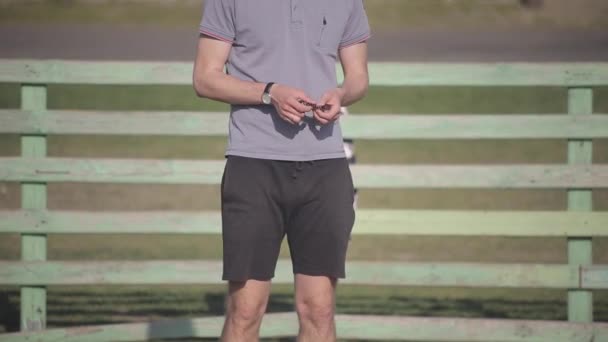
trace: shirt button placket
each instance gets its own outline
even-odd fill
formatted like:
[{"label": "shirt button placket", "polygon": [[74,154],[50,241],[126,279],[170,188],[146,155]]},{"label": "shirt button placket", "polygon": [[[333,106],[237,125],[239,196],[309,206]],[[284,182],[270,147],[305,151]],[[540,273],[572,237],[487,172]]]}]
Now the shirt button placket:
[{"label": "shirt button placket", "polygon": [[301,14],[301,10],[297,7],[299,7],[299,0],[290,0],[291,20],[291,24],[295,26],[302,24]]}]

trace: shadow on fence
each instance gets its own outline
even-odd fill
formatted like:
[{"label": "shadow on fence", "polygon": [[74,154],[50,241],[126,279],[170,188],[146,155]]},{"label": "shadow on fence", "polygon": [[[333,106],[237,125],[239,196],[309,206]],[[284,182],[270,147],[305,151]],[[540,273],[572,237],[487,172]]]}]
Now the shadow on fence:
[{"label": "shadow on fence", "polygon": [[20,326],[19,321],[20,313],[18,299],[19,291],[0,291],[0,333],[3,329],[6,332],[15,332],[19,331]]}]

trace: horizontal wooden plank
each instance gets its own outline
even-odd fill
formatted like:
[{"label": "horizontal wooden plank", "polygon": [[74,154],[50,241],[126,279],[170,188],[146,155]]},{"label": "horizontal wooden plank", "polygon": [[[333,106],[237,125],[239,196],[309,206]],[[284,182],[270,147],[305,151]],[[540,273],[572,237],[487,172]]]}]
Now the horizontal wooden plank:
[{"label": "horizontal wooden plank", "polygon": [[125,62],[109,62],[62,60],[52,60],[0,59],[0,82],[32,83],[37,84],[54,84],[58,83],[73,84],[155,84],[178,85],[192,85],[192,76],[193,64],[185,62],[143,62],[139,61]]},{"label": "horizontal wooden plank", "polygon": [[[404,210],[358,209],[353,234],[390,235],[489,236],[529,236],[552,237],[608,237],[608,212],[590,212],[572,211],[568,212],[546,211],[470,211],[444,210]],[[163,233],[168,234],[219,234],[221,230],[221,215],[219,211],[180,212],[176,211],[157,212],[153,211],[131,212],[120,211],[115,212],[56,211],[36,210],[0,210],[0,233],[42,233],[46,234],[71,233],[100,234],[98,233],[131,234]]]},{"label": "horizontal wooden plank", "polygon": [[474,236],[505,236],[580,237],[592,237],[608,236],[608,212],[591,212],[523,211],[469,211],[447,210],[396,210],[374,209],[357,209],[355,226],[352,234],[390,235],[395,234],[453,236],[461,235]]},{"label": "horizontal wooden plank", "polygon": [[[518,320],[419,317],[356,315],[346,315],[338,314],[336,318],[336,327],[338,338],[345,339],[419,341],[523,341],[578,342],[603,341],[608,338],[608,323],[577,323],[562,321]],[[85,340],[90,342],[125,341],[160,339],[195,338],[217,338],[221,333],[224,317],[204,317],[202,318],[184,318],[135,323],[87,326],[70,328],[49,329],[45,331],[8,334],[0,335],[0,340],[7,342],[21,342],[26,341],[49,342],[53,341],[78,342]],[[287,313],[269,313],[265,315],[260,332],[261,337],[268,338],[293,337],[298,333],[297,316],[294,312]]]},{"label": "horizontal wooden plank", "polygon": [[496,115],[458,115],[454,114],[446,115],[361,115],[357,114],[340,118],[345,137],[361,139],[505,139],[542,139],[565,138],[602,138],[608,136],[608,115],[595,115],[579,116],[552,114],[537,115],[532,114],[522,115],[506,114]]},{"label": "horizontal wooden plank", "polygon": [[0,158],[0,181],[17,181],[48,182],[82,182],[149,183],[184,184],[219,184],[224,168],[225,160],[217,160],[198,161],[192,160],[106,159],[45,158],[34,159],[15,158]]},{"label": "horizontal wooden plank", "polygon": [[[577,116],[553,114],[533,115],[432,115],[372,115],[356,114],[340,118],[345,137],[354,138],[377,139],[516,139],[579,138],[601,138],[608,137],[608,115]],[[0,133],[56,134],[159,135],[173,135],[196,136],[202,135],[221,136],[227,135],[228,113],[168,112],[124,112],[76,111],[36,111],[0,110]]]},{"label": "horizontal wooden plank", "polygon": [[[388,86],[543,86],[593,86],[606,85],[608,81],[608,63],[486,63],[482,64],[476,63],[371,63],[369,66],[370,84]],[[341,79],[341,69],[337,69]]]},{"label": "horizontal wooden plank", "polygon": [[[369,63],[370,84],[385,86],[436,86],[440,85],[489,86],[595,86],[608,85],[608,63],[487,63],[483,64],[465,63]],[[192,85],[192,62],[111,62],[89,61],[0,59],[0,82],[36,83],[101,84],[161,84]],[[336,65],[339,83],[343,80],[342,69]]]},{"label": "horizontal wooden plank", "polygon": [[0,233],[18,233],[22,232],[60,234],[66,233],[70,234],[74,233],[95,234],[105,233],[114,234],[156,234],[160,233],[173,234],[221,234],[221,213],[217,211],[211,211],[181,212],[177,211],[161,212],[150,211],[134,212],[117,211],[113,212],[56,211],[20,210],[11,211],[5,210],[0,210]]},{"label": "horizontal wooden plank", "polygon": [[[544,288],[578,288],[582,285],[579,279],[579,268],[574,266],[551,264],[487,264],[465,263],[421,263],[352,261],[347,263],[347,278],[340,282],[347,284],[432,286],[494,287],[509,288],[513,287]],[[72,261],[0,261],[0,285],[90,285],[113,284],[219,284],[222,267],[221,261],[172,261],[92,261],[88,262]],[[274,283],[291,283],[293,278],[290,260],[282,260],[278,262]],[[608,285],[596,283],[604,288]]]},{"label": "horizontal wooden plank", "polygon": [[538,341],[565,342],[602,341],[608,337],[608,323],[578,323],[551,321],[529,320],[466,319],[462,318],[408,317],[358,316],[338,315],[336,318],[337,332],[341,339],[385,340],[428,341]]},{"label": "horizontal wooden plank", "polygon": [[[496,188],[500,189],[517,188],[608,188],[608,164],[590,165],[451,165],[372,165],[356,164],[351,167],[355,184],[358,188]],[[161,160],[139,159],[100,159],[0,157],[0,181],[55,182],[152,183],[179,184],[219,184],[224,166],[224,160]]]},{"label": "horizontal wooden plank", "polygon": [[0,110],[0,133],[56,134],[137,135],[181,135],[185,136],[216,135],[227,135],[229,113],[199,112],[168,112],[114,111],[110,112],[98,111],[55,110],[44,111]]},{"label": "horizontal wooden plank", "polygon": [[571,288],[579,286],[576,282],[578,275],[577,269],[565,265],[543,264],[485,264],[463,263],[415,263],[393,262],[362,262],[349,262],[347,268],[348,278],[341,283],[358,284],[418,286],[438,286],[518,288],[522,287],[535,288]]},{"label": "horizontal wooden plank", "polygon": [[581,286],[586,288],[593,289],[606,289],[608,282],[608,265],[593,265],[589,266],[581,266]]},{"label": "horizontal wooden plank", "polygon": [[524,188],[603,188],[608,187],[608,165],[488,165],[482,166],[476,165],[458,166],[452,165],[446,166],[432,165],[372,165],[358,164],[352,166],[352,173],[357,187],[364,188],[492,188],[501,189]]}]

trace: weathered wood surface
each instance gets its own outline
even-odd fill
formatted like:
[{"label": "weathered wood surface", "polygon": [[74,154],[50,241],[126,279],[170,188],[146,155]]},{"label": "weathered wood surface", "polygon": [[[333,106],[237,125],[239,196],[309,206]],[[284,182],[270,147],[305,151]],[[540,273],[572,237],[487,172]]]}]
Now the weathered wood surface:
[{"label": "weathered wood surface", "polygon": [[[352,168],[357,187],[424,188],[567,188],[569,213],[503,213],[392,211],[373,210],[360,212],[355,234],[395,234],[402,233],[415,234],[449,234],[457,229],[459,235],[568,236],[569,265],[511,264],[351,262],[348,266],[349,277],[344,283],[382,285],[569,288],[569,320],[591,323],[593,307],[590,289],[608,289],[608,265],[591,265],[591,236],[606,236],[606,215],[591,212],[591,188],[608,188],[608,165],[591,165],[592,138],[608,137],[607,117],[592,114],[592,89],[573,89],[569,91],[569,115],[489,115],[483,116],[363,115],[344,118],[345,135],[355,138],[380,139],[456,139],[569,138],[569,165],[428,166],[358,165]],[[23,262],[0,262],[0,284],[24,285],[21,296],[22,330],[44,328],[46,292],[42,284],[149,284],[218,283],[222,263],[209,261],[82,262],[46,262],[46,233],[85,230],[108,232],[122,226],[137,232],[183,226],[184,233],[204,232],[215,233],[219,225],[217,213],[198,213],[185,216],[175,213],[143,218],[141,213],[123,213],[113,218],[93,213],[43,213],[46,203],[46,182],[64,181],[144,183],[176,183],[219,184],[224,161],[180,161],[46,158],[45,134],[225,135],[227,114],[221,113],[191,113],[127,113],[45,111],[46,91],[43,84],[191,84],[192,63],[91,62],[70,61],[0,60],[0,81],[30,84],[22,88],[22,111],[4,110],[0,112],[0,133],[26,133],[22,138],[23,158],[0,158],[0,181],[22,181],[22,212],[0,213],[0,220],[8,215],[9,222],[0,222],[0,232],[16,231],[22,233]],[[376,317],[340,317],[338,327],[341,338],[434,340],[492,340],[608,341],[606,324]],[[608,63],[496,64],[433,64],[371,63],[370,84],[385,86],[555,86],[588,87],[608,84]],[[217,336],[222,318],[210,318],[200,322],[185,320],[159,323],[58,330],[40,338],[111,340],[198,336],[196,330],[203,326],[202,336]],[[279,315],[262,330],[270,336],[293,335],[297,328],[293,314]],[[291,268],[287,261],[280,261],[276,282],[291,283]],[[38,335],[3,335],[20,340],[38,340]]]},{"label": "weathered wood surface", "polygon": [[[605,282],[605,274],[608,270],[607,266],[597,265],[582,268],[559,264],[451,263],[393,262],[375,262],[353,261],[347,263],[347,278],[340,283],[349,284],[428,286],[501,287],[562,288],[587,288],[586,279],[595,288],[608,288]],[[172,260],[168,261],[33,261],[29,262],[17,261],[0,261],[0,284],[5,285],[89,285],[112,284],[221,284],[221,261],[193,261]],[[293,277],[290,260],[279,260],[274,283],[292,283]],[[589,272],[591,276],[580,276]]]},{"label": "weathered wood surface", "polygon": [[[589,291],[584,291],[572,290],[568,292],[568,318],[570,321],[585,322],[593,322],[593,294]],[[572,88],[568,90],[568,111],[570,116],[575,117],[590,117],[593,111],[593,90],[590,88]],[[592,239],[569,238],[567,247],[569,263],[574,266],[592,264],[593,260],[592,245]],[[568,163],[572,165],[591,165],[593,160],[592,140],[568,140]],[[568,210],[583,212],[589,212],[593,210],[592,195],[591,189],[569,189],[567,192],[567,202]]]},{"label": "weathered wood surface", "polygon": [[23,111],[6,109],[0,111],[0,133],[60,134],[133,135],[183,135],[187,136],[214,135],[227,135],[228,123],[228,112],[176,112],[107,111],[50,110],[46,111]]},{"label": "weathered wood surface", "polygon": [[[44,329],[46,325],[46,289],[42,287],[20,287],[20,326],[22,331],[32,331]],[[47,184],[23,182],[21,186],[21,208],[26,209],[47,209]],[[45,260],[47,256],[47,236],[42,234],[21,234],[21,260]],[[25,110],[43,111],[47,105],[47,86],[23,85],[21,89],[21,108]],[[43,136],[34,136],[22,135],[20,139],[21,147],[21,156],[29,158],[44,158],[47,153],[47,139]]]},{"label": "weathered wood surface", "polygon": [[[497,188],[501,189],[518,188],[608,188],[608,165],[558,165],[552,164],[516,165],[374,165],[357,164],[351,167],[355,184],[358,188]],[[219,184],[225,162],[220,160],[195,161],[191,160],[112,159],[36,158],[0,157],[0,181],[55,182],[148,183],[185,184]]]},{"label": "weathered wood surface", "polygon": [[[608,137],[608,115],[577,116],[557,114],[497,115],[426,115],[408,114],[392,115],[356,114],[340,118],[344,135],[353,138],[376,139],[512,139],[582,138],[599,138]],[[227,134],[228,120],[228,113],[206,112],[141,112],[133,111],[117,112],[60,110],[40,111],[0,110],[0,133],[55,134],[140,135],[222,136]]]},{"label": "weathered wood surface", "polygon": [[62,182],[99,182],[122,183],[158,183],[181,184],[219,184],[225,164],[225,160],[208,160],[204,161],[184,160],[118,159],[89,159],[63,158],[25,159],[13,157],[0,158],[0,181],[39,181]]},{"label": "weathered wood surface", "polygon": [[458,165],[441,166],[435,165],[372,165],[358,164],[351,167],[356,187],[364,188],[495,188],[499,189],[522,188],[603,188],[608,187],[608,165],[579,166],[557,165],[550,164],[544,165]]},{"label": "weathered wood surface", "polygon": [[[386,340],[413,341],[506,341],[525,342],[536,341],[559,342],[579,342],[606,341],[608,337],[608,324],[604,323],[589,324],[552,321],[528,320],[508,320],[453,318],[413,317],[358,315],[340,315],[336,316],[337,336],[342,339]],[[89,326],[73,328],[50,329],[42,333],[19,333],[0,335],[0,340],[4,342],[22,342],[26,341],[45,342],[57,341],[72,342],[86,341],[90,342],[129,341],[153,339],[195,338],[215,338],[220,336],[224,317],[205,317],[203,318],[186,318],[136,323]],[[274,338],[296,336],[298,329],[296,313],[267,313],[264,318],[261,329],[261,337]]]},{"label": "weathered wood surface", "polygon": [[345,136],[350,138],[373,139],[516,139],[579,138],[593,138],[606,137],[608,133],[608,115],[596,115],[584,117],[575,117],[557,114],[551,115],[511,115],[375,115],[361,115],[357,114],[344,117],[340,119]]},{"label": "weathered wood surface", "polygon": [[[484,64],[462,63],[380,63],[369,64],[370,84],[386,86],[532,86],[592,86],[608,84],[608,63],[544,63],[540,64],[524,63],[492,63]],[[337,68],[339,81],[343,79],[341,68]]]},{"label": "weathered wood surface", "polygon": [[[490,63],[484,64],[462,63],[382,63],[369,63],[370,84],[385,86],[450,86],[454,85],[477,86],[595,86],[608,84],[608,63],[602,63]],[[94,61],[34,60],[0,59],[0,82],[32,83],[39,84],[59,83],[76,84],[157,84],[190,85],[192,81],[192,62],[104,62]],[[339,83],[343,80],[342,69],[336,64]]]},{"label": "weathered wood surface", "polygon": [[[357,209],[357,216],[352,235],[427,235],[450,236],[489,236],[588,237],[608,237],[608,212],[594,212],[524,211],[409,210],[387,209]],[[47,233],[58,234],[73,233],[96,234],[102,233],[125,234],[163,233],[170,234],[220,234],[221,216],[220,211],[146,211],[136,212],[114,211],[97,212],[75,211],[19,210],[0,210],[0,233]]]},{"label": "weathered wood surface", "polygon": [[589,265],[587,266],[581,266],[581,283],[584,284],[584,288],[589,289],[606,289],[608,284],[608,265]]}]

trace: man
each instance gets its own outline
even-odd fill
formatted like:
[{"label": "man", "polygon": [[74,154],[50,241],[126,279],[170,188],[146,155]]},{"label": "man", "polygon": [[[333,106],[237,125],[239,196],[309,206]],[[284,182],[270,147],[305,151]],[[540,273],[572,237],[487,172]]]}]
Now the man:
[{"label": "man", "polygon": [[[364,97],[368,84],[366,40],[371,36],[362,0],[206,0],[201,25],[193,78],[194,88],[199,96],[229,103],[231,107],[227,161],[222,181],[223,279],[229,282],[226,318],[222,335],[223,342],[256,341],[268,298],[282,239],[286,235],[289,243],[295,281],[295,303],[300,325],[298,341],[335,341],[334,307],[336,281],[345,276],[344,268],[346,249],[354,220],[352,179],[344,152],[339,122],[340,108],[351,104]],[[338,88],[334,64],[339,58],[345,75],[344,83]]]}]

